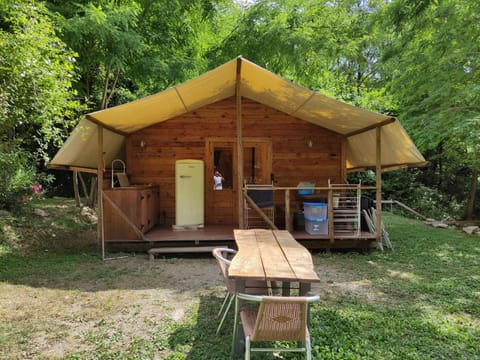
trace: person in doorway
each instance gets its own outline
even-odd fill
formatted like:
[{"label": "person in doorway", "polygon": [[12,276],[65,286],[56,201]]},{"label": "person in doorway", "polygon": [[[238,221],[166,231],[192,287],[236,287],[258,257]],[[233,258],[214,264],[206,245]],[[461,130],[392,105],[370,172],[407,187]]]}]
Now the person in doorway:
[{"label": "person in doorway", "polygon": [[222,190],[223,188],[223,181],[226,181],[218,170],[215,170],[213,178],[214,182],[214,190]]}]

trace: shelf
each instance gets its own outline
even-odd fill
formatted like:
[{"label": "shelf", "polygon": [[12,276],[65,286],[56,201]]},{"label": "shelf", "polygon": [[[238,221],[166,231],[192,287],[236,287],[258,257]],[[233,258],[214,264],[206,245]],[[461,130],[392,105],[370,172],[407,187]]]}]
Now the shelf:
[{"label": "shelf", "polygon": [[361,223],[360,221],[361,217],[361,191],[359,185],[337,184],[329,184],[329,186],[333,188],[338,187],[338,188],[343,187],[343,193],[334,196],[334,204],[336,205],[333,210],[333,217],[334,233],[352,233],[357,235],[360,233]]}]

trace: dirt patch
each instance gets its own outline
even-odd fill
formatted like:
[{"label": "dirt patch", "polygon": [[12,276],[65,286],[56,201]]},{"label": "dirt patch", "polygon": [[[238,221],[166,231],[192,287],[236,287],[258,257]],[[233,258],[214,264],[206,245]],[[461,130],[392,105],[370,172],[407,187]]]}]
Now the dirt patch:
[{"label": "dirt patch", "polygon": [[214,260],[209,258],[193,259],[160,259],[150,262],[145,255],[114,260],[79,269],[68,275],[42,279],[41,283],[26,279],[24,284],[0,283],[2,306],[0,310],[0,326],[7,337],[17,337],[16,341],[8,342],[17,344],[17,348],[5,348],[0,351],[0,358],[32,358],[43,356],[49,358],[62,356],[83,349],[93,349],[99,346],[98,339],[107,339],[106,333],[112,333],[110,341],[116,343],[115,347],[120,349],[129,344],[132,338],[147,338],[151,329],[172,321],[182,321],[187,310],[198,305],[199,298],[205,293],[222,295],[222,284],[218,269]]},{"label": "dirt patch", "polygon": [[317,292],[330,299],[344,296],[357,297],[362,301],[370,304],[386,301],[386,295],[373,287],[370,281],[366,280],[352,280],[344,279],[342,280],[338,279],[337,281],[329,280],[332,282],[328,282],[320,289]]},{"label": "dirt patch", "polygon": [[331,265],[327,265],[316,260],[315,269],[321,281],[312,285],[312,291],[321,295],[321,298],[326,299],[333,299],[345,296],[356,297],[367,303],[374,303],[380,301],[386,301],[386,295],[374,287],[371,282],[365,279],[357,278],[353,275]]}]

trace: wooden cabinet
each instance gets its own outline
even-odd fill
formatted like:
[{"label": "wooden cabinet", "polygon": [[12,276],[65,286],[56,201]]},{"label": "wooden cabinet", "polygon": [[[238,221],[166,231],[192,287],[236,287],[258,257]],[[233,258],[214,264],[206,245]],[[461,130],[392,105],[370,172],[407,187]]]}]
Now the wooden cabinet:
[{"label": "wooden cabinet", "polygon": [[130,240],[141,239],[140,233],[145,233],[158,223],[159,213],[159,187],[151,185],[137,186],[123,187],[104,190],[103,211],[103,220],[105,240]]}]

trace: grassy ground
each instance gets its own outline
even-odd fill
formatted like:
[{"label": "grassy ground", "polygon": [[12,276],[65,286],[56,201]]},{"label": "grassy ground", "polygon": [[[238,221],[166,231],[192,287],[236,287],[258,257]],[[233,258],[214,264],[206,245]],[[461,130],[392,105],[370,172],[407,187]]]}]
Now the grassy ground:
[{"label": "grassy ground", "polygon": [[[33,204],[49,213],[48,217],[35,216],[28,212],[18,218],[5,213],[0,213],[0,359],[228,359],[231,345],[231,318],[220,336],[215,336],[216,314],[222,300],[223,290],[215,263],[208,255],[158,259],[151,264],[144,254],[130,254],[125,258],[102,262],[94,244],[95,228],[69,200],[44,200]],[[374,252],[369,254],[347,253],[314,253],[314,262],[322,281],[315,289],[321,296],[321,300],[312,310],[311,332],[315,359],[480,359],[480,237],[466,235],[455,229],[433,229],[417,221],[385,213],[384,220],[396,251]],[[297,357],[283,353],[275,355],[257,355],[254,359],[292,359]]]}]

